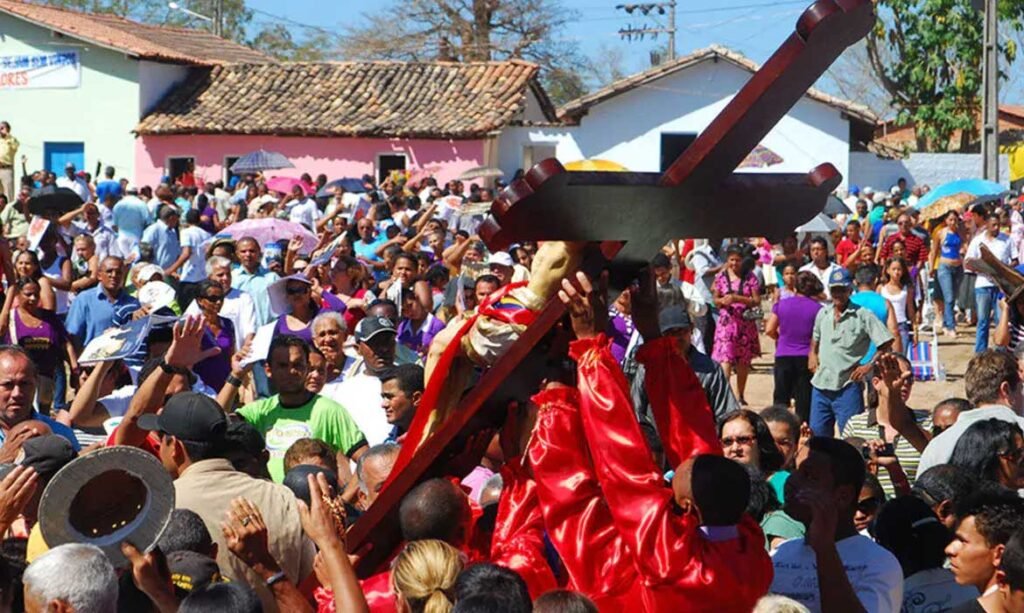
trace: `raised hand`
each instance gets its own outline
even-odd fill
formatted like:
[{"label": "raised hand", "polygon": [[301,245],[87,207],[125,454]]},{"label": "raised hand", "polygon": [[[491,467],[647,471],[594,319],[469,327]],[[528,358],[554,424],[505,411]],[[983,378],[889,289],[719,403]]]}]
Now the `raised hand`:
[{"label": "raised hand", "polygon": [[245,498],[236,498],[231,502],[231,507],[225,514],[225,521],[221,523],[222,532],[227,542],[228,549],[251,568],[261,566],[265,568],[278,566],[269,551],[268,540],[268,531],[259,509]]},{"label": "raised hand", "polygon": [[878,355],[874,361],[875,374],[872,378],[872,384],[881,397],[897,399],[901,397],[901,392],[906,382],[912,375],[911,371],[903,372],[897,355],[892,353],[883,353]]},{"label": "raised hand", "polygon": [[573,329],[578,339],[593,338],[605,331],[607,316],[607,307],[604,290],[594,288],[589,279],[583,272],[577,272],[576,279],[579,289],[568,279],[563,279],[562,288],[558,293],[560,299],[566,306],[571,316]]},{"label": "raised hand", "polygon": [[169,366],[189,369],[195,364],[205,359],[220,354],[220,348],[214,347],[205,350],[201,349],[201,342],[204,332],[204,323],[202,317],[188,317],[183,321],[179,321],[174,325],[172,342],[165,355],[165,361]]},{"label": "raised hand", "polygon": [[154,548],[151,552],[143,554],[136,546],[128,541],[121,544],[121,551],[131,564],[131,571],[135,585],[155,603],[161,613],[177,611],[178,607],[178,601],[175,594],[166,558],[159,548]]},{"label": "raised hand", "polygon": [[36,491],[38,484],[38,476],[34,468],[18,465],[0,481],[0,527],[5,532],[22,513]]},{"label": "raised hand", "polygon": [[656,281],[649,268],[644,268],[639,273],[637,285],[627,290],[631,292],[631,303],[632,317],[637,329],[645,342],[651,342],[661,336],[658,320],[659,308],[657,296]]},{"label": "raised hand", "polygon": [[306,505],[304,501],[298,501],[300,519],[303,529],[309,538],[322,550],[334,544],[343,544],[343,525],[339,525],[337,515],[332,509],[331,498],[331,488],[327,482],[325,474],[321,473],[307,475],[308,484],[310,493],[310,504]]}]

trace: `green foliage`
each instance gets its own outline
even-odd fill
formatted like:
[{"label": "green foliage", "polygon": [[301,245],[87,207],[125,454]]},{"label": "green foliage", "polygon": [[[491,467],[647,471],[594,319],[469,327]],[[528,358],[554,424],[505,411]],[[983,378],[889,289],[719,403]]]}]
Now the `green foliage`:
[{"label": "green foliage", "polygon": [[[955,131],[963,131],[960,143],[954,144],[961,150],[968,150],[976,140],[982,85],[983,14],[973,8],[971,0],[877,0],[879,20],[867,40],[867,49],[873,70],[890,96],[900,125],[915,124],[918,150],[948,151]],[[1019,29],[1024,0],[1005,0],[1000,3],[1001,25]],[[1017,49],[1011,42],[1000,45],[1001,65],[1012,63]]]},{"label": "green foliage", "polygon": [[[240,43],[249,45],[281,60],[308,61],[324,59],[323,49],[329,49],[332,44],[324,41],[325,35],[317,34],[300,41],[295,39],[287,28],[279,24],[273,24],[257,29],[254,35],[253,12],[246,7],[245,0],[222,0],[223,14],[223,33],[225,37]],[[209,22],[193,17],[182,11],[169,9],[167,0],[42,0],[45,4],[88,12],[109,13],[146,23],[206,29],[210,28]],[[179,4],[199,14],[213,17],[217,0],[178,0]]]}]

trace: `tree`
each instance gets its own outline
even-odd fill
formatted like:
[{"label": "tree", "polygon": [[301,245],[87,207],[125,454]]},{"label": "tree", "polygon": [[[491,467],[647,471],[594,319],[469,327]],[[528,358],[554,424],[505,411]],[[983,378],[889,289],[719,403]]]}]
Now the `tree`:
[{"label": "tree", "polygon": [[[553,93],[576,94],[583,81],[574,76],[587,67],[575,45],[557,37],[576,14],[563,8],[558,0],[406,0],[401,6],[401,14],[377,12],[366,14],[362,26],[348,28],[338,47],[339,54],[348,59],[484,61],[516,58],[534,61],[542,67],[542,79],[555,85]],[[556,104],[566,100],[553,95]]]},{"label": "tree", "polygon": [[[247,8],[244,0],[220,0],[223,13],[223,35],[227,38],[253,47],[278,59],[298,61],[310,61],[324,59],[323,49],[330,49],[326,34],[318,30],[301,41],[295,39],[286,27],[278,23],[271,24],[257,30],[250,39],[249,35],[253,29],[253,11]],[[170,9],[166,0],[43,0],[46,4],[66,8],[98,13],[109,13],[146,23],[204,29],[210,29],[209,22],[189,15],[183,11]],[[181,0],[182,5],[199,14],[214,17],[216,0]]]},{"label": "tree", "polygon": [[[876,26],[867,38],[866,47],[871,67],[897,110],[897,124],[913,123],[919,151],[947,151],[955,131],[962,131],[957,149],[968,151],[977,140],[982,72],[983,16],[972,5],[971,0],[877,0],[879,17]],[[1015,29],[1019,29],[1022,0],[1000,2],[1001,17]],[[1000,46],[1003,66],[1008,65],[1015,58],[1016,48],[1012,41]]]}]

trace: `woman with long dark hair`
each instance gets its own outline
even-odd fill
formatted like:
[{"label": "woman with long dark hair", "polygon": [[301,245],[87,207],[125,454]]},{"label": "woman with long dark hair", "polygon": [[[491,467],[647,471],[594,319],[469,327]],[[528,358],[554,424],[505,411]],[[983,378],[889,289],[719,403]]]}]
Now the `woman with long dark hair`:
[{"label": "woman with long dark hair", "polygon": [[721,364],[727,378],[731,378],[734,369],[736,374],[736,395],[742,405],[747,405],[744,396],[748,374],[753,358],[760,355],[760,348],[757,323],[753,315],[761,303],[759,283],[756,276],[749,272],[743,273],[743,250],[734,244],[727,249],[726,268],[715,277],[712,289],[714,304],[719,308],[719,317],[716,326],[712,354],[712,358]]},{"label": "woman with long dark hair", "polygon": [[963,432],[956,444],[948,463],[961,468],[974,479],[993,481],[1013,490],[1024,488],[1024,475],[1021,470],[1021,462],[1024,457],[1024,433],[1017,424],[993,418],[976,422]]},{"label": "woman with long dark hair", "polygon": [[910,348],[912,322],[916,320],[916,312],[915,295],[912,275],[908,268],[905,260],[901,257],[891,257],[886,262],[883,271],[883,281],[877,290],[891,304],[895,313],[898,328],[902,343],[901,347]]},{"label": "woman with long dark hair", "polygon": [[768,426],[758,413],[745,409],[740,409],[728,413],[719,421],[718,432],[724,456],[742,464],[754,466],[761,471],[778,496],[782,500],[783,484],[790,473],[781,470],[785,462],[785,458],[776,445]]}]

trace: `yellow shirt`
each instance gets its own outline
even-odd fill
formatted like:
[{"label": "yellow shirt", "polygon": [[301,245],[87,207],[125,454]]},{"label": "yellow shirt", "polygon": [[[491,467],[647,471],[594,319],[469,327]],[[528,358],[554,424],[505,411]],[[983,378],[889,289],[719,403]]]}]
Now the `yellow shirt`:
[{"label": "yellow shirt", "polygon": [[5,138],[0,138],[0,167],[13,167],[16,154],[20,144],[18,140],[10,134]]}]

